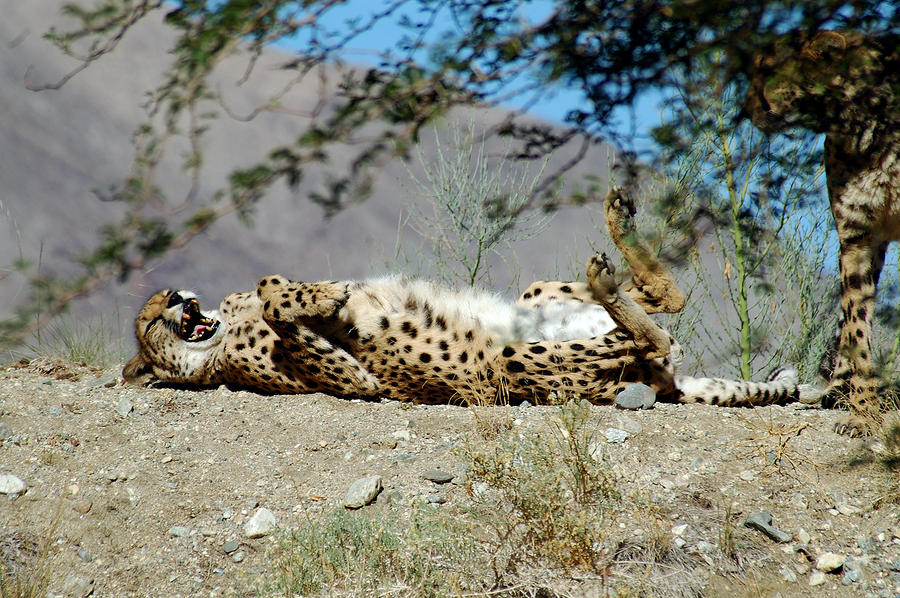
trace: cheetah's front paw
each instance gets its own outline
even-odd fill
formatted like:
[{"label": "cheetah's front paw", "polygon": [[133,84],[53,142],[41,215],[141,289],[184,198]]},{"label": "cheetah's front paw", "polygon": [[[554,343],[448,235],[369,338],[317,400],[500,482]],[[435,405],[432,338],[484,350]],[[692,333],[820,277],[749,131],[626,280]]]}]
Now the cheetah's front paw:
[{"label": "cheetah's front paw", "polygon": [[587,264],[587,282],[595,298],[601,303],[609,303],[615,301],[618,295],[618,287],[615,277],[615,268],[610,262],[606,254],[596,254],[591,257]]}]

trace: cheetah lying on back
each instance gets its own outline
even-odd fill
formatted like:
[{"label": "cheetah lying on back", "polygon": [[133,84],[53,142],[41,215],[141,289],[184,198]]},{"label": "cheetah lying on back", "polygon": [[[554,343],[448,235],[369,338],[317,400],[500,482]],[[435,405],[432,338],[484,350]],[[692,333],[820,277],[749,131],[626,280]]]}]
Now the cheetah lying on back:
[{"label": "cheetah lying on back", "polygon": [[465,402],[502,392],[511,401],[544,402],[553,390],[599,403],[608,402],[627,384],[639,381],[652,386],[662,400],[728,405],[758,405],[796,401],[799,391],[794,371],[782,371],[769,382],[759,383],[675,376],[675,366],[680,360],[680,349],[668,333],[653,322],[648,314],[681,310],[685,299],[666,269],[643,248],[628,241],[634,207],[619,191],[612,191],[605,202],[608,232],[633,271],[632,281],[621,290],[605,257],[594,256],[587,264],[587,283],[538,282],[531,285],[515,304],[478,291],[451,291],[429,282],[390,277],[358,282],[291,282],[277,275],[261,279],[255,292],[228,295],[218,311],[202,312],[193,292],[165,290],[151,296],[135,320],[139,352],[124,368],[124,378],[135,383],[157,381],[203,385],[225,384],[266,393],[302,393],[320,391],[344,397],[384,397],[421,403]]},{"label": "cheetah lying on back", "polygon": [[897,36],[877,36],[848,32],[824,31],[811,35],[803,33],[785,34],[755,58],[751,71],[750,88],[742,109],[757,127],[768,134],[798,127],[825,134],[825,163],[829,200],[840,243],[841,307],[843,316],[836,356],[825,360],[823,371],[831,380],[823,403],[847,402],[853,414],[836,425],[837,431],[853,435],[869,432],[870,423],[876,420],[879,403],[879,383],[872,360],[871,332],[875,313],[875,292],[889,242],[900,240],[900,53]]}]

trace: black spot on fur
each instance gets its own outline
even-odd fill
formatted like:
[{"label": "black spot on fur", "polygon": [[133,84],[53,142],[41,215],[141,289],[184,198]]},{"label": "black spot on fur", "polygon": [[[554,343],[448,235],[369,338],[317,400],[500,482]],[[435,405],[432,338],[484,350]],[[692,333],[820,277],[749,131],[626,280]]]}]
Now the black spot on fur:
[{"label": "black spot on fur", "polygon": [[389,321],[387,317],[382,317],[380,321],[380,327],[382,330],[386,330],[389,326]]},{"label": "black spot on fur", "polygon": [[567,285],[562,285],[564,286],[560,287],[560,291],[567,294],[571,294],[572,293],[572,289],[571,287]]},{"label": "black spot on fur", "polygon": [[540,354],[544,353],[548,350],[545,346],[541,345],[534,345],[529,348],[530,352],[534,354]]},{"label": "black spot on fur", "polygon": [[517,361],[510,361],[507,365],[507,370],[512,373],[520,373],[525,371],[525,366],[521,362]]},{"label": "black spot on fur", "polygon": [[426,353],[421,353],[420,355],[420,359],[423,363],[427,363],[431,361],[432,358],[430,354]]},{"label": "black spot on fur", "polygon": [[508,358],[514,355],[515,354],[515,350],[511,347],[509,346],[505,346],[502,352],[502,356]]}]

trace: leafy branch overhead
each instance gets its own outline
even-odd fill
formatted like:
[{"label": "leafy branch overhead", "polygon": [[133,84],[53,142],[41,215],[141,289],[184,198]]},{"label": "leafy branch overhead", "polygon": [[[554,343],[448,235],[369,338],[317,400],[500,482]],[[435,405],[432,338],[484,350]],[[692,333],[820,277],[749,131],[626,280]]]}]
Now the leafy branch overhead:
[{"label": "leafy branch overhead", "polygon": [[[94,0],[65,5],[66,28],[51,28],[45,37],[78,64],[59,80],[40,82],[40,73],[28,72],[25,85],[36,91],[56,89],[112,51],[144,19],[161,17],[174,35],[171,47],[160,46],[156,51],[172,55],[160,85],[148,92],[145,123],[134,133],[134,160],[121,186],[101,198],[121,205],[121,220],[103,228],[100,245],[83,258],[84,274],[76,282],[25,270],[41,293],[40,314],[23,312],[16,323],[5,322],[5,341],[15,341],[64,309],[67,301],[92,291],[111,278],[124,279],[159,256],[184,245],[229,212],[248,220],[271,185],[282,182],[296,189],[312,170],[327,172],[324,183],[309,192],[309,198],[331,215],[370,190],[379,166],[394,158],[408,159],[422,129],[458,106],[515,106],[488,134],[509,137],[512,156],[539,160],[556,151],[561,165],[547,169],[518,212],[533,208],[557,189],[556,183],[585,155],[587,146],[607,140],[627,149],[630,140],[618,133],[624,112],[645,90],[666,88],[677,73],[691,72],[696,60],[720,50],[727,53],[725,83],[740,82],[755,52],[787,29],[811,32],[827,27],[895,33],[900,17],[891,4],[869,0],[734,1],[706,0],[391,0],[376,3],[358,0]],[[206,134],[215,117],[251,119],[263,113],[276,113],[299,124],[300,130],[292,142],[275,148],[219,181],[214,192],[200,191]],[[280,90],[246,114],[239,114],[224,100],[213,81],[217,68],[224,60],[242,60],[247,65],[238,85],[248,82],[268,46],[300,48],[280,64]],[[526,113],[539,102],[554,101],[561,90],[578,96],[559,127],[537,124]],[[162,181],[171,174],[161,164],[179,158],[191,184],[176,197],[167,197]],[[334,153],[350,157],[350,167],[335,173],[327,167]],[[316,90],[306,105],[292,105],[294,89]],[[386,32],[374,45],[366,35],[375,30]],[[361,47],[372,51],[363,62],[354,52]]]}]

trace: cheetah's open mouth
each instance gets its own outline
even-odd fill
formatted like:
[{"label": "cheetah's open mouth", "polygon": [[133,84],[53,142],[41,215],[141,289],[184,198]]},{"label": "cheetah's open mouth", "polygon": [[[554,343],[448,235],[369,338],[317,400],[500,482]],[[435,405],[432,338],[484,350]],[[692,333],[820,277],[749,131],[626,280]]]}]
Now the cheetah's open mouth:
[{"label": "cheetah's open mouth", "polygon": [[199,303],[196,298],[189,298],[184,301],[182,305],[182,312],[181,323],[179,333],[180,337],[187,342],[198,342],[206,340],[212,337],[216,332],[220,323],[218,320],[205,317],[200,310]]}]

